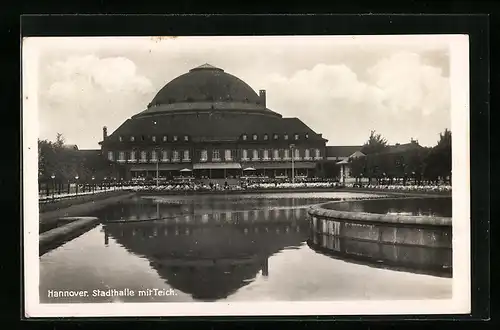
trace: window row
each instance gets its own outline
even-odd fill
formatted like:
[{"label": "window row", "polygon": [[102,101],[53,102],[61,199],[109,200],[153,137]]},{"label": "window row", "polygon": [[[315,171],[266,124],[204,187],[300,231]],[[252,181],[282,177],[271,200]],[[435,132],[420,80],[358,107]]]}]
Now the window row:
[{"label": "window row", "polygon": [[[119,151],[117,161],[120,162],[147,162],[149,161],[154,162],[159,161],[166,162],[170,161],[174,162],[185,161],[191,161],[190,152],[189,150],[177,151],[179,150],[174,150],[170,152],[164,150],[160,152],[154,151],[148,152],[142,150],[139,154],[135,151],[131,151],[127,152],[123,151]],[[111,151],[108,151],[108,160],[113,161],[115,160],[115,152]]]},{"label": "window row", "polygon": [[[259,140],[259,136],[256,134],[252,134],[251,137],[252,140],[255,141]],[[242,136],[242,140],[244,141],[248,141],[249,140],[249,136],[247,134],[243,134]],[[293,135],[293,139],[295,140],[299,140],[301,135],[297,133]],[[280,137],[279,134],[273,134],[272,137],[273,140],[279,140]],[[268,134],[264,134],[263,136],[263,140],[266,141],[270,138]],[[284,141],[285,140],[289,140],[289,135],[285,133],[283,136]],[[309,134],[305,133],[303,138],[308,139],[309,138]]]},{"label": "window row", "polygon": [[[292,155],[292,151],[288,149],[274,149],[270,150],[266,149],[262,150],[252,149],[251,150],[243,149],[241,159],[242,161],[257,160],[291,160]],[[321,159],[321,154],[320,149],[293,149],[293,159],[300,160],[317,160]]]},{"label": "window row", "polygon": [[[168,151],[164,150],[158,152],[154,150],[149,152],[145,151],[138,152],[134,151],[124,152],[126,151],[119,151],[117,161],[122,162],[154,162],[158,161],[167,162],[191,161],[190,150],[177,151],[179,150]],[[254,149],[243,149],[241,152],[241,161],[258,160],[291,160],[292,153],[290,149],[266,149],[262,150]],[[299,160],[317,160],[321,159],[321,154],[320,149],[293,149],[293,158]],[[236,150],[228,149],[223,150],[215,149],[211,151],[210,161],[233,161],[236,157]],[[198,155],[200,163],[209,161],[209,155],[208,150],[201,150]],[[108,160],[114,161],[116,154],[112,151],[108,151]]]},{"label": "window row", "polygon": [[[171,142],[169,141],[175,142],[180,141],[180,140],[179,136],[175,135],[170,137],[166,135],[161,136],[151,136],[147,137],[143,135],[142,135],[137,138],[136,140],[136,136],[129,136],[128,139],[130,142],[141,141],[146,141],[146,140],[150,141],[155,142],[159,141],[160,137],[162,142]],[[182,141],[186,141],[185,142],[189,141],[189,136],[185,135],[182,137]],[[120,142],[123,142],[126,138],[120,135],[119,138],[118,136]]]}]

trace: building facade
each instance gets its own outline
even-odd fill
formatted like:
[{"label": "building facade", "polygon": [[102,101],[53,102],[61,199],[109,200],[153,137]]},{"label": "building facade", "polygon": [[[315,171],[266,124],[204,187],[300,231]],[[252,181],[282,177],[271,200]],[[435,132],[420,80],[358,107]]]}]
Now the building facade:
[{"label": "building facade", "polygon": [[206,64],[193,69],[169,82],[160,90],[145,110],[128,119],[110,135],[103,127],[103,139],[100,143],[102,154],[111,164],[115,164],[120,178],[139,180],[154,177],[158,174],[160,179],[172,179],[186,177],[202,179],[237,179],[243,177],[258,177],[291,178],[293,169],[293,177],[316,177],[316,163],[326,158],[326,139],[305,124],[298,118],[286,118],[266,107],[266,90],[260,90],[258,94],[245,82],[219,68]]}]

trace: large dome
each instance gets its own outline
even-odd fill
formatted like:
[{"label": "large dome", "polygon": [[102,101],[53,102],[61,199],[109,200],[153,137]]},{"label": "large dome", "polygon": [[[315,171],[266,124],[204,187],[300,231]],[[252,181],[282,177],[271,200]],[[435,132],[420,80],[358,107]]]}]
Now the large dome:
[{"label": "large dome", "polygon": [[258,104],[260,100],[258,95],[250,86],[240,79],[232,75],[227,73],[222,69],[207,64],[191,69],[191,71],[176,78],[164,86],[157,94],[151,103],[152,105],[169,104],[183,102],[222,102],[227,101],[255,103]]},{"label": "large dome", "polygon": [[276,116],[280,115],[266,108],[265,95],[265,91],[260,92],[259,96],[249,85],[242,80],[230,74],[226,73],[223,69],[215,67],[209,64],[204,64],[191,70],[167,83],[157,94],[148,106],[146,110],[137,115],[140,116],[162,114],[186,113],[193,111],[232,110]]}]

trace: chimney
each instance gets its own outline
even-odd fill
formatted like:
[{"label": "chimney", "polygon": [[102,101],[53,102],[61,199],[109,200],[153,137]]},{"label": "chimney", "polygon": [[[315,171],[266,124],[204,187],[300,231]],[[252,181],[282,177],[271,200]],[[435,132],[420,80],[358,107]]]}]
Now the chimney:
[{"label": "chimney", "polygon": [[264,107],[266,107],[266,90],[260,90],[259,93],[260,100],[260,104]]},{"label": "chimney", "polygon": [[104,141],[107,137],[107,128],[105,125],[103,128],[103,139]]}]

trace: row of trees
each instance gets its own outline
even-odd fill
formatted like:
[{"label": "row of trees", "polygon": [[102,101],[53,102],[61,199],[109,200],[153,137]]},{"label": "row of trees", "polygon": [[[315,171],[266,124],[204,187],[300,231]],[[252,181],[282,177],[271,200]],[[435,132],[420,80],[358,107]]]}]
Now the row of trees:
[{"label": "row of trees", "polygon": [[447,129],[440,134],[439,140],[435,146],[430,148],[420,146],[416,140],[411,143],[403,146],[388,146],[386,140],[379,134],[374,131],[372,131],[368,140],[363,146],[361,151],[365,156],[350,159],[351,176],[358,180],[362,178],[374,179],[379,183],[384,180],[391,184],[396,180],[402,180],[404,185],[408,179],[413,179],[418,185],[423,182],[430,183],[437,183],[440,179],[451,184],[451,166],[452,162],[451,147],[451,132]]},{"label": "row of trees", "polygon": [[64,137],[58,133],[55,141],[43,140],[38,139],[38,154],[39,184],[54,184],[57,191],[64,190],[63,185],[74,183],[78,176],[78,182],[84,184],[88,184],[92,183],[92,176],[98,182],[102,181],[104,177],[109,176],[112,172],[111,164],[97,153],[87,153],[80,151],[75,147],[65,145]]}]

